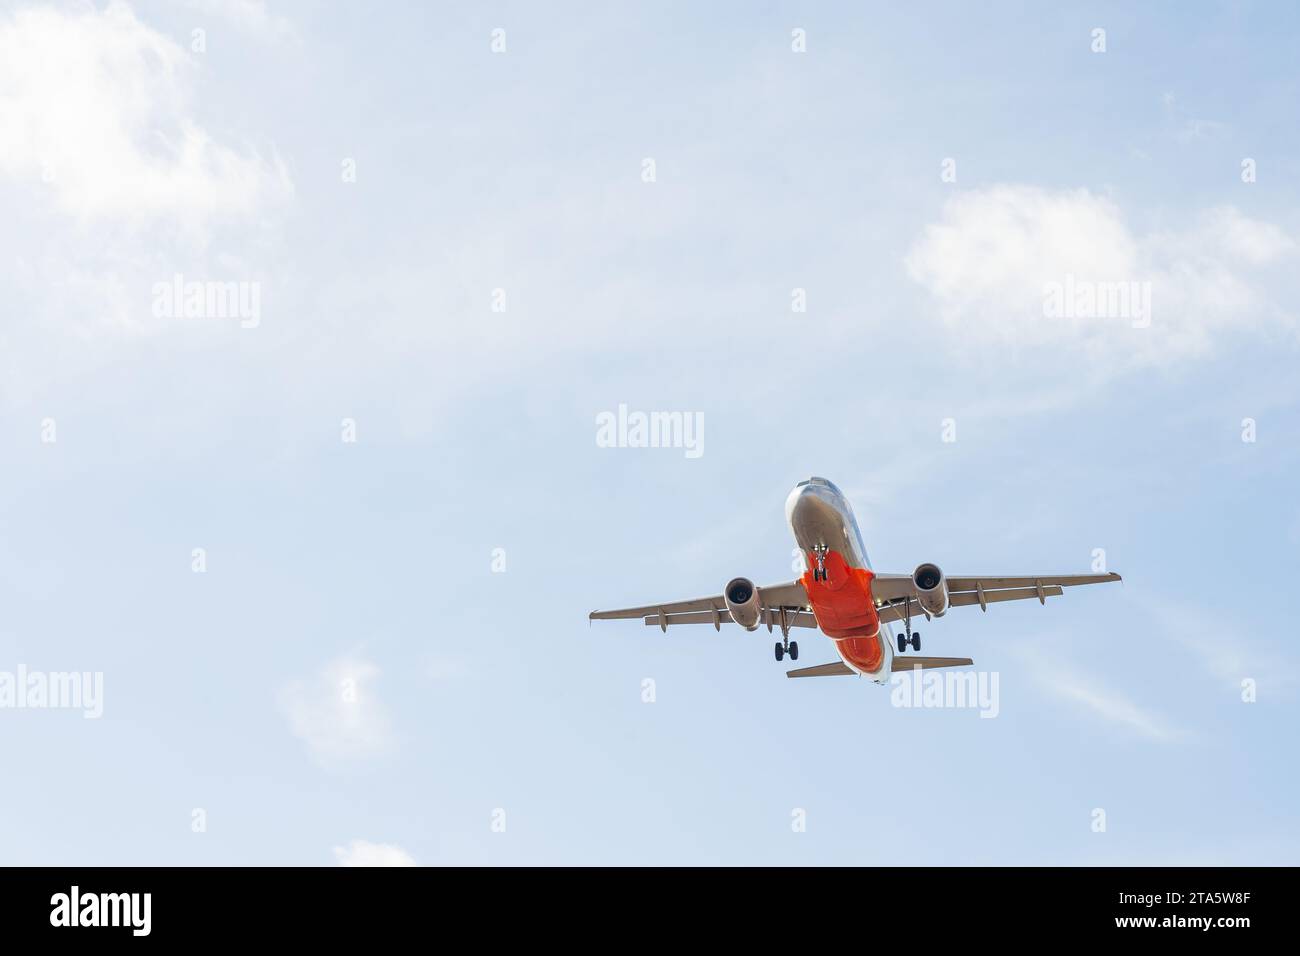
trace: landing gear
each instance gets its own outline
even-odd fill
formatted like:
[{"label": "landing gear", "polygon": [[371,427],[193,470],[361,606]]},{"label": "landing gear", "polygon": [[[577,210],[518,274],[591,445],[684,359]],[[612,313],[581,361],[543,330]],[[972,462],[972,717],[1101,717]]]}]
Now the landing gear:
[{"label": "landing gear", "polygon": [[812,550],[814,555],[815,565],[813,569],[813,577],[814,581],[827,581],[827,571],[825,567],[825,558],[829,548],[824,544],[819,544],[814,546]]},{"label": "landing gear", "polygon": [[[781,606],[779,610],[779,622],[782,638],[781,642],[776,643],[774,647],[775,658],[778,662],[782,661],[784,656],[788,654],[791,660],[798,660],[798,643],[789,640],[790,631],[798,614],[798,609]],[[768,629],[771,630],[771,617],[769,609],[768,624]]]},{"label": "landing gear", "polygon": [[919,632],[914,632],[911,627],[911,602],[910,598],[904,598],[905,604],[904,627],[904,634],[898,635],[897,640],[898,649],[900,654],[904,653],[909,643],[915,652],[919,652],[921,648]]}]

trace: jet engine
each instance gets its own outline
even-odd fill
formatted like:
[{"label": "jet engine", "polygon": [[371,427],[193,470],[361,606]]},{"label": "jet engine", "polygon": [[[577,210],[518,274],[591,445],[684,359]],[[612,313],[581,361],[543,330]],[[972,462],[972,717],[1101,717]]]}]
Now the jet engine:
[{"label": "jet engine", "polygon": [[724,600],[733,620],[748,631],[753,631],[758,628],[761,615],[761,605],[758,591],[751,580],[741,577],[729,581],[724,590]]},{"label": "jet engine", "polygon": [[918,603],[930,616],[939,617],[945,614],[949,604],[948,588],[943,572],[936,564],[924,563],[915,568],[912,578],[917,594]]}]

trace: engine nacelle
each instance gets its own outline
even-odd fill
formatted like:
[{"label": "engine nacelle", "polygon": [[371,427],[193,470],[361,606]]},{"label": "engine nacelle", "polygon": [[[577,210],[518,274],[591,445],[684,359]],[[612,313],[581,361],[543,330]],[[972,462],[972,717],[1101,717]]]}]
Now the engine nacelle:
[{"label": "engine nacelle", "polygon": [[942,571],[936,564],[924,563],[915,568],[912,578],[917,594],[918,603],[930,616],[939,617],[946,613],[949,603],[949,595],[946,580]]},{"label": "engine nacelle", "polygon": [[761,605],[758,591],[752,581],[741,576],[728,582],[724,590],[724,599],[733,620],[748,631],[753,631],[758,628],[761,616]]}]

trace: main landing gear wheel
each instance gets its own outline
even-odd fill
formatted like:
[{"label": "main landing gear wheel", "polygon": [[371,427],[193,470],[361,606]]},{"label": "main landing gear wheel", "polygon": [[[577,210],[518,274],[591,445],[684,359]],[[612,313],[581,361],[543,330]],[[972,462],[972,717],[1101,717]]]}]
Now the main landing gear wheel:
[{"label": "main landing gear wheel", "polygon": [[775,645],[775,657],[776,661],[781,662],[784,656],[784,647],[779,641]]},{"label": "main landing gear wheel", "polygon": [[910,643],[914,651],[919,652],[921,649],[919,632],[912,632],[910,638],[902,634],[897,636],[897,644],[899,653],[904,653]]},{"label": "main landing gear wheel", "polygon": [[798,660],[798,646],[797,642],[790,642],[788,650],[791,660],[796,661]]}]

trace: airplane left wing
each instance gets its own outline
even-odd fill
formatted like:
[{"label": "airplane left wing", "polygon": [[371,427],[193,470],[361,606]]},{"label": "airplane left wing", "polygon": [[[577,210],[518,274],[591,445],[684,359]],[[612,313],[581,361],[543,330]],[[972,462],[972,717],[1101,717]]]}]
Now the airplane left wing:
[{"label": "airplane left wing", "polygon": [[[733,623],[722,594],[710,597],[668,602],[637,607],[590,612],[589,619],[596,620],[643,618],[646,625],[657,625],[666,631],[669,625],[711,623],[719,631],[722,623]],[[816,628],[815,618],[808,610],[809,606],[807,594],[801,582],[797,581],[756,588],[763,613],[762,621],[771,627],[780,625],[783,611],[787,626]]]},{"label": "airplane left wing", "polygon": [[[1046,603],[1046,598],[1062,595],[1064,587],[1121,581],[1121,575],[1112,572],[1068,575],[1009,575],[960,576],[946,577],[950,607],[978,605],[985,611],[990,603],[1030,599]],[[876,599],[881,623],[901,620],[908,616],[928,617],[916,599],[916,589],[910,574],[881,573],[873,578],[871,588]]]}]

